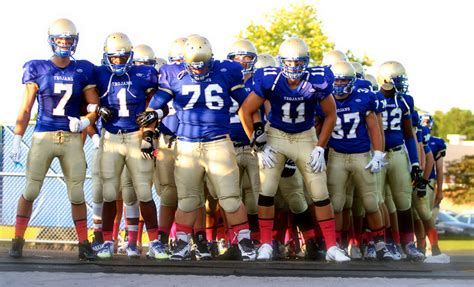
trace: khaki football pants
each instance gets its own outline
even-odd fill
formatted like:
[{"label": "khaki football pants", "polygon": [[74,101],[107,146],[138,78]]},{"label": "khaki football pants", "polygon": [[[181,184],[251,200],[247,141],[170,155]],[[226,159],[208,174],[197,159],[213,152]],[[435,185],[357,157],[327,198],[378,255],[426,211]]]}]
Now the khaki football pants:
[{"label": "khaki football pants", "polygon": [[[160,197],[160,205],[172,207],[177,207],[178,201],[177,191],[174,172],[175,170],[176,148],[176,139],[168,135],[160,134],[157,151],[156,168],[155,167],[154,177],[155,187],[157,192]],[[155,183],[159,183],[158,187]]]},{"label": "khaki football pants", "polygon": [[99,204],[103,202],[103,185],[102,180],[100,174],[100,160],[102,152],[102,136],[101,139],[101,143],[98,149],[94,149],[93,153],[92,162],[92,169],[91,173],[92,181],[92,198],[94,203]]},{"label": "khaki football pants", "polygon": [[240,147],[235,147],[236,155],[236,159],[239,169],[240,184],[242,192],[242,198],[248,214],[257,214],[258,212],[257,203],[258,199],[258,195],[261,189],[260,184],[259,171],[259,167],[258,158],[250,146],[244,146]]},{"label": "khaki football pants", "polygon": [[[389,185],[394,204],[395,204],[396,210],[401,211],[407,210],[411,207],[412,195],[411,175],[408,169],[409,167],[408,157],[404,147],[400,150],[396,151],[388,151],[385,158],[388,163],[386,167],[382,170],[381,185],[385,186],[386,182]],[[390,213],[393,213],[389,198],[386,195],[390,192],[385,188],[385,202]]]},{"label": "khaki football pants", "polygon": [[434,181],[435,180],[430,180],[430,184],[426,186],[426,194],[425,196],[421,198],[417,196],[416,192],[413,192],[412,199],[412,203],[415,207],[414,218],[416,220],[420,219],[424,221],[430,220],[432,217],[432,213],[434,201],[434,191],[430,186],[434,186],[432,185]]},{"label": "khaki football pants", "polygon": [[[152,187],[153,167],[154,163],[153,160],[144,159],[141,154],[141,143],[142,133],[139,131],[133,133],[113,134],[106,131],[103,136],[103,150],[101,156],[100,163],[101,175],[103,183],[103,196],[105,202],[116,201],[121,182],[121,176],[125,165],[130,173],[133,184],[133,187],[136,193],[136,200],[143,202],[148,202],[152,200],[151,187]],[[128,201],[132,199],[128,198]]]},{"label": "khaki football pants", "polygon": [[86,172],[86,163],[81,134],[61,131],[56,131],[52,132],[33,132],[31,147],[28,154],[26,168],[26,186],[22,196],[29,201],[34,201],[38,196],[44,181],[45,176],[54,158],[58,158],[64,177],[70,202],[75,205],[84,203],[84,192],[83,188]]},{"label": "khaki football pants", "polygon": [[301,173],[305,184],[313,202],[321,201],[329,198],[328,190],[326,184],[326,172],[313,173],[308,165],[311,154],[317,141],[316,133],[314,127],[306,131],[294,134],[286,133],[267,125],[267,144],[276,150],[276,163],[274,168],[268,169],[260,169],[260,176],[262,188],[261,194],[265,196],[274,197],[277,191],[283,169],[287,158],[293,160]]},{"label": "khaki football pants", "polygon": [[[339,153],[330,148],[329,153],[327,169],[328,183],[328,188],[330,193],[333,206],[335,212],[339,213],[343,211],[345,205],[347,188],[351,188],[347,184],[353,184],[358,197],[362,200],[366,213],[372,213],[378,211],[378,200],[376,192],[377,185],[376,182],[376,177],[377,176],[364,167],[371,161],[371,156],[370,152],[349,154]],[[352,183],[349,181],[352,177]],[[349,202],[352,202],[352,197]]]},{"label": "khaki football pants", "polygon": [[227,135],[225,138],[208,142],[191,142],[183,141],[178,139],[177,144],[177,153],[174,173],[178,197],[178,208],[185,212],[190,212],[204,206],[203,183],[205,175],[213,187],[211,193],[215,193],[223,210],[229,213],[234,212],[239,209],[242,203],[239,186],[239,169],[237,165],[235,149],[232,142]]},{"label": "khaki football pants", "polygon": [[[286,203],[282,204],[287,206],[293,214],[299,214],[303,212],[308,208],[308,204],[305,197],[304,191],[304,187],[303,178],[301,174],[297,168],[295,174],[290,177],[281,177],[279,182],[277,195],[280,194],[280,196],[275,196],[275,202],[282,200]],[[274,206],[277,206],[276,202]]]}]

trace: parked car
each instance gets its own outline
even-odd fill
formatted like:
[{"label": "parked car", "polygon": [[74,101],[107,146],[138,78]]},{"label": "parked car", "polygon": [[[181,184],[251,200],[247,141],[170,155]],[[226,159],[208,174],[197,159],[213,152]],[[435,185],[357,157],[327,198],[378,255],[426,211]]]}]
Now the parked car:
[{"label": "parked car", "polygon": [[469,211],[471,212],[466,212],[458,215],[454,217],[459,221],[468,224],[472,227],[474,227],[474,211]]},{"label": "parked car", "polygon": [[460,222],[454,217],[450,215],[444,211],[440,211],[437,218],[436,223],[436,227],[439,234],[443,234],[446,236],[470,236],[474,237],[474,227],[466,223]]}]

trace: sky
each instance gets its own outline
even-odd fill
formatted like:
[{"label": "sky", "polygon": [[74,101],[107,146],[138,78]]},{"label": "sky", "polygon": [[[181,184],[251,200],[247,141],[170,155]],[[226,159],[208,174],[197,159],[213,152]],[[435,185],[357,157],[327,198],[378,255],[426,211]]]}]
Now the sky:
[{"label": "sky", "polygon": [[[23,95],[23,88],[21,83],[23,63],[32,59],[47,59],[53,54],[47,42],[47,28],[56,18],[69,18],[77,25],[80,36],[75,58],[86,59],[96,64],[100,63],[105,39],[111,32],[125,32],[134,45],[149,44],[158,56],[166,59],[168,46],[174,39],[192,34],[200,34],[210,39],[216,59],[225,58],[227,51],[239,32],[252,22],[263,23],[265,14],[302,0],[239,0],[234,1],[190,0],[171,1],[131,0],[97,1],[17,0],[9,2],[8,8],[3,7],[0,12],[0,22],[2,41],[0,48],[3,67],[0,71],[2,90],[0,106],[0,122],[11,123],[15,121]],[[381,0],[305,0],[305,4],[315,4],[325,33],[338,49],[344,51],[351,49],[357,56],[368,55],[376,62],[367,71],[375,75],[379,65],[385,61],[394,60],[401,62],[407,70],[411,93],[414,97],[416,106],[431,113],[436,110],[447,111],[454,106],[474,111],[474,89],[470,88],[473,81],[469,77],[474,71],[474,30],[474,1],[464,0],[442,0],[424,1],[402,0],[395,1]]]}]

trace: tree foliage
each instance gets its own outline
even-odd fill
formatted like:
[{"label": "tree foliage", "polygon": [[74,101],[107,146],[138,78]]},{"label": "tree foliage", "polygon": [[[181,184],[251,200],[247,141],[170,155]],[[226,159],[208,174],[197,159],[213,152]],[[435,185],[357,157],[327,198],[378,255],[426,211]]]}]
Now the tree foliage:
[{"label": "tree foliage", "polygon": [[432,130],[432,134],[439,137],[446,139],[447,134],[459,134],[466,135],[468,140],[474,140],[474,114],[469,110],[465,110],[458,108],[453,108],[445,114],[440,111],[436,111],[434,115],[434,119],[435,123]]},{"label": "tree foliage", "polygon": [[458,204],[474,202],[474,155],[468,155],[459,160],[447,162],[446,167],[446,176],[451,177],[454,181],[454,185],[447,189],[445,195],[449,198],[451,198],[454,202]]},{"label": "tree foliage", "polygon": [[[259,53],[268,53],[274,56],[278,55],[278,50],[281,43],[286,39],[293,36],[299,37],[305,41],[309,47],[311,60],[310,66],[321,63],[322,58],[325,53],[334,49],[335,44],[331,42],[322,30],[320,20],[318,20],[316,7],[303,2],[296,4],[292,4],[287,7],[275,10],[264,16],[264,23],[257,23],[253,22],[247,26],[245,30],[240,32],[238,37],[248,39],[254,43]],[[364,65],[371,65],[372,61],[365,55],[361,58],[354,56],[352,52],[348,51],[348,56],[350,60],[358,61]]]}]

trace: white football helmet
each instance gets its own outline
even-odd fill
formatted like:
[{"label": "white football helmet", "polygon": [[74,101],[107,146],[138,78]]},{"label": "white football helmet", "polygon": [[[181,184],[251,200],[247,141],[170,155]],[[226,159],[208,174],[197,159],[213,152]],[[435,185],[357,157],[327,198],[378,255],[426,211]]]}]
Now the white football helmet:
[{"label": "white football helmet", "polygon": [[155,64],[154,66],[157,71],[159,71],[159,70],[163,65],[167,64],[167,61],[165,59],[158,57],[156,57],[155,60]]},{"label": "white football helmet", "polygon": [[419,116],[420,120],[420,122],[421,126],[425,126],[429,128],[431,130],[434,124],[434,120],[433,116],[429,113],[424,113]]},{"label": "white football helmet", "polygon": [[305,72],[309,64],[310,58],[309,53],[309,49],[306,43],[302,39],[295,37],[291,37],[283,42],[280,46],[279,51],[279,59],[283,74],[286,78],[291,79],[299,79]]},{"label": "white football helmet", "polygon": [[[129,70],[133,63],[133,47],[131,42],[126,34],[120,32],[116,32],[109,35],[106,39],[104,44],[104,48],[103,61],[108,67],[115,75],[120,76],[124,74]],[[127,57],[126,63],[121,64],[114,64],[110,62],[110,57]]]},{"label": "white football helmet", "polygon": [[[68,19],[63,18],[55,20],[49,27],[48,32],[48,41],[51,47],[54,54],[55,55],[62,58],[69,57],[74,54],[78,43],[79,35],[77,31],[76,27],[73,22]],[[66,39],[66,43],[57,43],[55,40],[59,38]]]},{"label": "white football helmet", "polygon": [[331,66],[341,61],[348,61],[347,56],[342,52],[338,50],[333,50],[331,51],[330,51],[323,56],[322,63],[323,66]]},{"label": "white football helmet", "polygon": [[274,57],[269,54],[260,54],[259,53],[257,62],[255,64],[255,69],[267,67],[276,67],[277,65],[277,63]]},{"label": "white football helmet", "polygon": [[168,50],[168,61],[171,63],[179,63],[183,62],[183,54],[184,46],[188,38],[178,38],[172,42]]},{"label": "white football helmet", "polygon": [[133,48],[133,61],[135,65],[143,65],[154,66],[156,63],[155,54],[152,48],[149,46],[145,44],[141,44],[136,46]]},{"label": "white football helmet", "polygon": [[192,78],[197,81],[202,81],[206,79],[209,75],[212,68],[213,62],[213,57],[212,48],[210,43],[205,37],[199,36],[195,36],[188,39],[184,46],[183,57],[186,69]]},{"label": "white football helmet", "polygon": [[356,77],[359,79],[364,79],[364,73],[365,75],[364,69],[361,63],[357,62],[350,62],[351,64],[354,68],[356,72]]},{"label": "white football helmet", "polygon": [[370,74],[365,74],[364,78],[370,82],[371,82],[372,91],[377,92],[379,89],[379,87],[376,79],[375,76],[374,76]]},{"label": "white football helmet", "polygon": [[354,68],[351,63],[345,61],[341,61],[331,66],[331,71],[333,72],[335,80],[344,80],[348,80],[348,83],[344,84],[336,84],[336,81],[334,82],[333,87],[333,94],[337,96],[341,96],[345,94],[349,94],[352,92],[356,78],[356,72]]},{"label": "white football helmet", "polygon": [[234,60],[236,55],[241,55],[251,57],[251,60],[245,61],[239,60],[239,61],[243,67],[243,73],[246,74],[252,73],[254,71],[254,67],[257,60],[257,51],[253,43],[249,40],[241,39],[233,43],[227,56],[227,59]]},{"label": "white football helmet", "polygon": [[398,93],[404,93],[408,92],[408,80],[405,68],[402,64],[396,61],[387,61],[380,66],[378,70],[377,80],[381,86],[385,90],[390,90],[394,88]]}]

